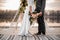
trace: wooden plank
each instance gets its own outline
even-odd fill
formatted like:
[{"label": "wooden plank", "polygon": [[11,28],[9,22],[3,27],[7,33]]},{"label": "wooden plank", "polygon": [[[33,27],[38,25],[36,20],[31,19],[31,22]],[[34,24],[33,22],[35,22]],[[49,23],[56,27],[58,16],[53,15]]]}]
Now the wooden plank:
[{"label": "wooden plank", "polygon": [[7,36],[6,40],[11,36],[9,34],[8,37]]},{"label": "wooden plank", "polygon": [[43,40],[42,39],[41,35],[39,35],[37,36],[41,39],[39,40]]},{"label": "wooden plank", "polygon": [[33,34],[34,40],[36,40],[35,34],[34,36]]},{"label": "wooden plank", "polygon": [[43,35],[39,35],[37,36],[41,39],[39,40],[48,40],[48,39],[45,35],[41,36]]},{"label": "wooden plank", "polygon": [[12,36],[11,34],[7,40],[11,40],[10,39]]},{"label": "wooden plank", "polygon": [[46,40],[50,40],[45,36],[47,35],[43,35],[43,39]]},{"label": "wooden plank", "polygon": [[9,40],[13,40],[15,36],[16,35],[12,35]]},{"label": "wooden plank", "polygon": [[32,36],[27,36],[27,40],[34,40],[34,37]]},{"label": "wooden plank", "polygon": [[22,40],[22,36],[18,35],[15,35],[14,39],[12,40]]},{"label": "wooden plank", "polygon": [[27,40],[31,40],[33,38],[29,36],[28,35]]},{"label": "wooden plank", "polygon": [[60,38],[60,35],[56,35],[56,36]]},{"label": "wooden plank", "polygon": [[60,38],[58,38],[58,37],[54,35],[49,35],[55,40],[60,40]]},{"label": "wooden plank", "polygon": [[9,36],[10,35],[4,35],[0,40],[6,40]]},{"label": "wooden plank", "polygon": [[26,36],[14,35],[0,35],[0,40],[60,40],[60,38],[56,35],[38,35]]},{"label": "wooden plank", "polygon": [[36,39],[36,40],[40,40],[40,38],[36,35],[34,35]]},{"label": "wooden plank", "polygon": [[54,40],[51,36],[47,35],[46,38],[47,36],[48,40]]},{"label": "wooden plank", "polygon": [[36,39],[32,36],[29,36],[28,35],[27,40],[33,40]]},{"label": "wooden plank", "polygon": [[15,36],[16,35],[10,35],[8,39],[6,40],[13,40]]},{"label": "wooden plank", "polygon": [[0,39],[5,35],[1,34],[0,34]]}]

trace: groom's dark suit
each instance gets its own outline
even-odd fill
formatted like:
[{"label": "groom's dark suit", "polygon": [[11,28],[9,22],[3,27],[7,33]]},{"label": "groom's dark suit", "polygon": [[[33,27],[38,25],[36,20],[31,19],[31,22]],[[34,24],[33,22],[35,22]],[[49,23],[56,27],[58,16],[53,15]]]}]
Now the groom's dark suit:
[{"label": "groom's dark suit", "polygon": [[38,24],[38,33],[41,34],[41,33],[45,34],[45,28],[44,17],[44,12],[46,0],[36,0],[36,7],[35,12],[40,13],[38,12],[42,12],[42,16],[38,16],[37,20]]}]

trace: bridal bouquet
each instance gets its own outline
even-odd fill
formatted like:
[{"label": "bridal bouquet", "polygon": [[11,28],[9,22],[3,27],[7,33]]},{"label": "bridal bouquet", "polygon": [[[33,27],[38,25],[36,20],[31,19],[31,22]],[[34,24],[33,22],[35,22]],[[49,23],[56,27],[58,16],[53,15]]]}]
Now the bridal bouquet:
[{"label": "bridal bouquet", "polygon": [[29,21],[30,19],[30,23],[31,25],[33,21],[37,19],[37,12],[33,12],[31,13],[29,12],[30,17]]}]

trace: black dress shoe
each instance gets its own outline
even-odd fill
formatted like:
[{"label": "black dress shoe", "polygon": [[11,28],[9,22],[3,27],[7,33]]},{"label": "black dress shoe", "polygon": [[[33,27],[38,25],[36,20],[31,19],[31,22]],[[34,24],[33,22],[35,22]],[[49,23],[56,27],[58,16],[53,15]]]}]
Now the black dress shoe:
[{"label": "black dress shoe", "polygon": [[41,33],[44,35],[45,35],[45,32]]},{"label": "black dress shoe", "polygon": [[44,33],[43,35],[45,35]]},{"label": "black dress shoe", "polygon": [[41,33],[37,33],[34,35],[41,35]]}]

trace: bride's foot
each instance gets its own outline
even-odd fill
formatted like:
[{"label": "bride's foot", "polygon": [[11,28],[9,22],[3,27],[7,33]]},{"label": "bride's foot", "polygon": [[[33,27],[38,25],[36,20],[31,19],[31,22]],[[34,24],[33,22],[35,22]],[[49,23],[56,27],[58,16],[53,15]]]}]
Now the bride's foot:
[{"label": "bride's foot", "polygon": [[32,34],[25,34],[25,36],[32,36]]},{"label": "bride's foot", "polygon": [[24,35],[18,35],[21,36],[26,36]]}]

